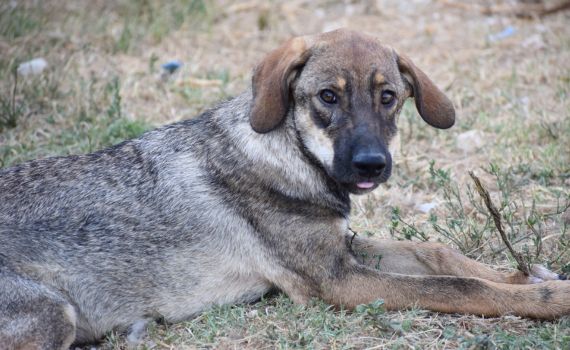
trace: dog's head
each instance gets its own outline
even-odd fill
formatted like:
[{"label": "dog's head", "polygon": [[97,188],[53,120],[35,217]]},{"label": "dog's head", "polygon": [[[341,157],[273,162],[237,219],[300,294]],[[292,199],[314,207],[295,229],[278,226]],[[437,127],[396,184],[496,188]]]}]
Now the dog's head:
[{"label": "dog's head", "polygon": [[391,173],[391,156],[387,147],[397,132],[396,119],[405,100],[413,96],[418,112],[428,124],[441,129],[449,128],[454,124],[455,112],[452,103],[410,59],[381,44],[374,38],[348,30],[338,30],[318,35],[293,38],[267,56],[255,70],[253,78],[253,102],[250,122],[253,129],[260,133],[266,133],[278,127],[287,115],[291,115],[299,138],[308,152],[322,165],[327,174],[352,193],[363,193],[369,191],[388,179]]}]

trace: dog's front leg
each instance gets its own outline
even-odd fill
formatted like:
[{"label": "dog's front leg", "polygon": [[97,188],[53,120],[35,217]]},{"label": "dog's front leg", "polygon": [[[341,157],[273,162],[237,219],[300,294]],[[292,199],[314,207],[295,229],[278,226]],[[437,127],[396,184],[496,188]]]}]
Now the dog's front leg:
[{"label": "dog's front leg", "polygon": [[[435,311],[451,313],[466,313],[491,316],[513,314],[521,316],[547,319],[570,314],[570,281],[556,280],[533,284],[513,284],[499,283],[479,278],[447,275],[439,277],[432,272],[421,275],[415,267],[424,263],[399,261],[407,266],[408,271],[384,272],[382,262],[385,257],[380,257],[380,269],[363,264],[358,255],[358,250],[367,249],[368,253],[390,254],[389,250],[378,249],[377,241],[362,240],[358,237],[345,237],[342,223],[333,227],[305,219],[304,224],[306,235],[283,235],[266,237],[273,247],[274,256],[280,258],[276,263],[259,266],[264,268],[268,280],[287,294],[297,303],[305,303],[312,297],[318,297],[331,304],[350,308],[382,299],[389,310],[397,310],[416,306]],[[393,260],[394,267],[398,260]],[[442,263],[447,266],[453,263]],[[443,272],[441,268],[435,272]]]},{"label": "dog's front leg", "polygon": [[412,275],[445,275],[463,277],[474,277],[501,283],[524,284],[537,283],[549,280],[565,279],[565,277],[552,272],[539,265],[533,265],[530,276],[526,276],[520,271],[510,273],[495,271],[486,265],[470,259],[451,247],[438,243],[400,241],[371,239],[367,238],[349,236],[346,241],[360,262],[383,272],[388,272]]},{"label": "dog's front leg", "polygon": [[495,316],[507,314],[536,318],[547,319],[570,314],[570,283],[566,281],[548,281],[540,284],[520,285],[501,284],[476,278],[466,278],[450,276],[415,276],[381,272],[362,265],[353,265],[335,280],[330,280],[320,288],[322,298],[331,304],[344,306],[350,308],[379,299],[383,299],[388,310],[397,310],[415,306],[439,312],[454,313],[466,313],[478,315]]}]

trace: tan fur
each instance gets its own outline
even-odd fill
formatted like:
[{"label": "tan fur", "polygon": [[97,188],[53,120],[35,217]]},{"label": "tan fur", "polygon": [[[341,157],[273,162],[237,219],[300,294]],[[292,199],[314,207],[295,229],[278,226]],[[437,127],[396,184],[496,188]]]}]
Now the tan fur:
[{"label": "tan fur", "polygon": [[341,77],[338,77],[337,80],[338,87],[342,90],[344,90],[346,86],[346,82],[347,83],[345,79]]},{"label": "tan fur", "polygon": [[381,84],[385,82],[386,80],[386,79],[383,74],[378,72],[379,73],[376,73],[374,77],[377,84]]},{"label": "tan fur", "polygon": [[[381,295],[388,309],[393,310],[408,308],[414,306],[447,313],[466,313],[479,315],[496,316],[507,314],[522,315],[535,318],[550,318],[570,312],[570,306],[568,293],[569,282],[558,280],[558,276],[539,266],[534,266],[532,271],[538,275],[526,276],[519,272],[511,273],[499,272],[464,256],[450,247],[437,243],[419,243],[369,239],[357,237],[350,237],[352,247],[359,258],[359,262],[368,266],[374,270],[362,270],[330,283],[321,297],[333,304],[352,308],[360,304],[371,302]],[[547,272],[538,277],[543,270]]]},{"label": "tan fur", "polygon": [[418,111],[424,120],[429,124],[435,127],[445,129],[453,126],[455,113],[451,102],[431,81],[424,72],[417,68],[413,62],[406,55],[399,55],[398,62],[399,68],[412,86],[413,93]]},{"label": "tan fur", "polygon": [[251,124],[254,130],[261,132],[266,132],[271,130],[278,125],[287,111],[288,95],[287,87],[296,66],[304,62],[303,54],[306,52],[307,45],[303,37],[297,37],[288,41],[279,48],[273,52],[256,68],[256,72],[253,77],[253,84],[254,105],[251,114]]},{"label": "tan fur", "polygon": [[[530,277],[519,273],[501,273],[470,259],[443,244],[382,241],[347,237],[354,256],[345,256],[337,275],[331,277],[326,261],[319,262],[319,254],[331,249],[330,254],[336,249],[332,242],[315,249],[323,249],[313,256],[314,265],[303,273],[313,279],[301,279],[289,274],[280,276],[277,285],[297,302],[304,303],[311,297],[320,297],[333,304],[350,308],[382,298],[388,308],[394,310],[416,306],[442,312],[467,313],[492,316],[512,313],[518,315],[540,318],[550,318],[570,313],[570,282],[558,280],[558,275],[536,265]],[[349,31],[340,30],[311,37],[303,37],[305,45],[292,45],[291,41],[269,55],[260,65],[261,69],[271,66],[284,72],[291,72],[291,68],[280,65],[285,59],[295,65],[311,56],[313,51],[319,53],[326,49],[335,53],[318,60],[312,57],[312,66],[303,68],[303,72],[294,84],[294,95],[301,100],[312,94],[311,86],[320,86],[318,81],[335,71],[352,73],[351,88],[359,90],[368,89],[368,75],[370,67],[381,69],[390,64],[390,52],[396,56],[400,76],[407,86],[398,87],[393,78],[378,70],[372,77],[378,86],[391,83],[400,99],[397,105],[401,106],[405,98],[414,97],[419,114],[430,125],[443,129],[451,127],[456,119],[452,103],[408,57],[396,54],[392,49],[384,47],[369,37]],[[322,126],[318,126],[304,105],[297,104],[294,111],[295,125],[308,150],[328,169],[335,155],[335,136],[325,132]],[[346,225],[331,225],[326,235],[333,242],[346,234]],[[348,82],[340,75],[336,75],[330,84],[341,91],[337,92],[342,97]],[[254,81],[268,82],[275,90],[280,82],[262,71]],[[311,227],[304,227],[305,232],[310,232],[313,237],[318,236],[318,231]],[[392,148],[393,135],[384,135],[387,145]],[[279,124],[274,113],[270,121],[272,128]],[[289,90],[294,80],[290,78],[282,88]],[[260,124],[260,120],[253,115],[252,125]],[[253,102],[264,106],[262,98]],[[377,46],[379,51],[375,54],[369,53]],[[277,55],[285,58],[276,60]],[[370,128],[369,132],[378,132]]]}]

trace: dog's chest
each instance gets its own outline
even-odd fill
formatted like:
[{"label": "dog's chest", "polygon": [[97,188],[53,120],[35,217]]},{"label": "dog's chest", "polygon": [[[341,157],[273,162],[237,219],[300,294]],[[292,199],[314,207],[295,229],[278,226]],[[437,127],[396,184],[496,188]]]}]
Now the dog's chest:
[{"label": "dog's chest", "polygon": [[162,294],[160,303],[161,307],[157,311],[169,321],[179,321],[193,316],[214,305],[234,304],[244,302],[251,302],[257,300],[271,288],[271,284],[251,266],[257,263],[250,260],[229,255],[225,256],[212,252],[212,256],[201,260],[200,265],[195,268],[201,271],[194,271],[192,279],[173,281],[170,286],[169,290]]}]

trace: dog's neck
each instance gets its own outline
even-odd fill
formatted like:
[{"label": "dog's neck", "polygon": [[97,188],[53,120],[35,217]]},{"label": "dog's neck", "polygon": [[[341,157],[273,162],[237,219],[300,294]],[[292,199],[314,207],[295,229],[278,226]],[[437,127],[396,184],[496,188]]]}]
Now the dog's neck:
[{"label": "dog's neck", "polygon": [[225,157],[232,157],[239,160],[239,165],[230,176],[237,176],[242,179],[252,178],[258,188],[265,188],[270,191],[279,193],[294,200],[299,200],[331,208],[345,216],[350,213],[350,198],[348,192],[331,179],[317,161],[308,154],[297,137],[291,118],[287,118],[285,122],[276,129],[265,134],[256,133],[250,126],[249,118],[251,90],[221,105],[217,113],[210,114],[210,122],[225,133],[229,140],[230,145],[223,150]]}]

